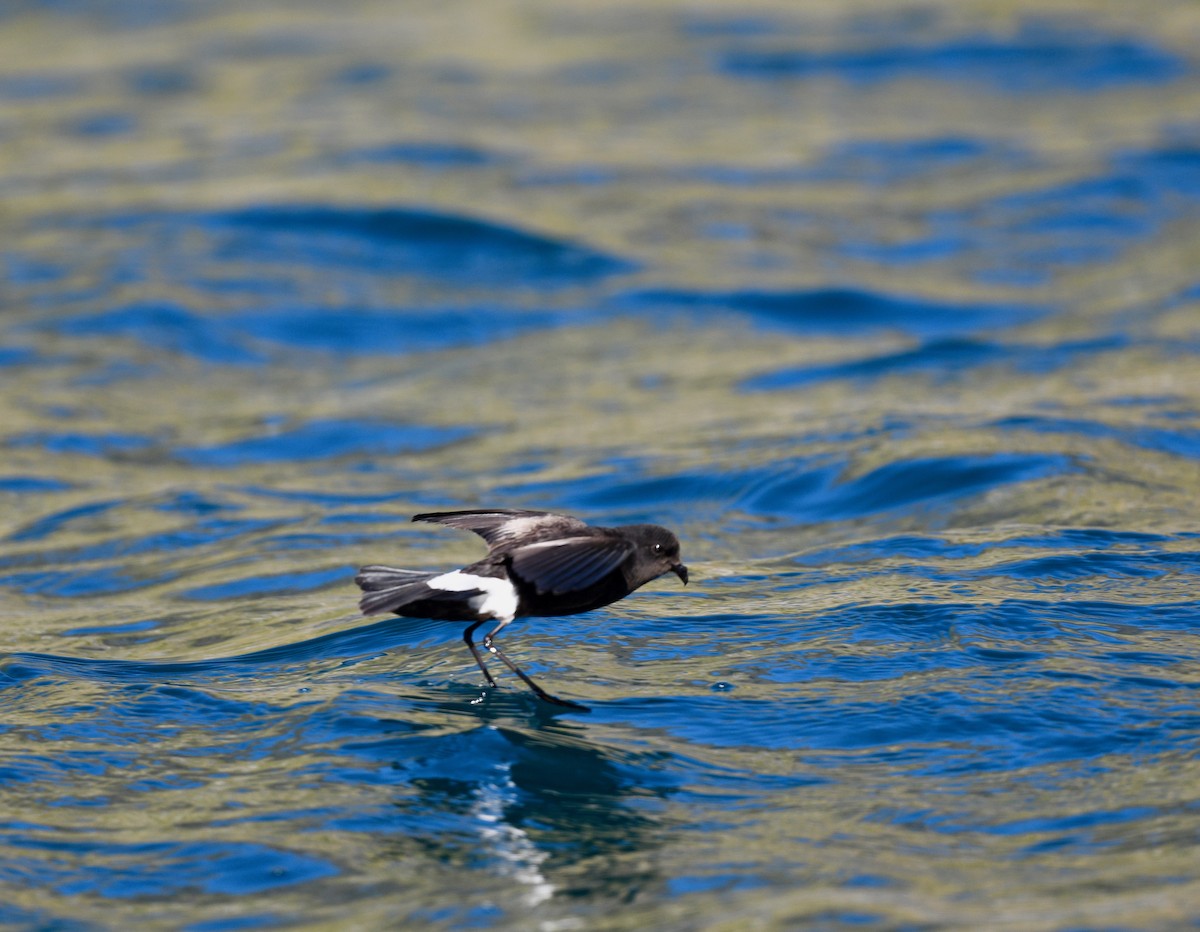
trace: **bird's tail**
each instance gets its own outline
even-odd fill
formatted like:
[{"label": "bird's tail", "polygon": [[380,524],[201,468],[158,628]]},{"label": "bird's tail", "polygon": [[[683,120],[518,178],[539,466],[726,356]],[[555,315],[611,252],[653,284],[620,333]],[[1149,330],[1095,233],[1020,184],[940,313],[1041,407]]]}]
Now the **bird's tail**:
[{"label": "bird's tail", "polygon": [[429,595],[430,589],[425,583],[439,574],[429,572],[415,571],[379,565],[369,565],[361,568],[355,579],[356,583],[364,592],[359,604],[360,610],[366,615],[393,612],[407,604],[421,599]]}]

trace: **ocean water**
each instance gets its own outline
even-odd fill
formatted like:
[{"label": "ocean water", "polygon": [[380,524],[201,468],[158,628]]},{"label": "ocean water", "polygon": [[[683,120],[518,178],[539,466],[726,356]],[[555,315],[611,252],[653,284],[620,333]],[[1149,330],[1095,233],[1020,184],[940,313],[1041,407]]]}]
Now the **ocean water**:
[{"label": "ocean water", "polygon": [[[1200,926],[1200,11],[1193,2],[633,3],[235,3],[230,0],[28,0],[0,12],[0,927],[19,929],[599,929],[1162,929]],[[591,707],[584,713],[541,704],[507,672],[486,689],[454,624],[358,615],[353,571],[366,562],[452,569],[484,552],[473,535],[408,521],[419,511],[500,506],[567,511],[599,524],[658,522],[679,534],[692,584],[666,577],[607,609],[569,618],[521,620],[503,633],[504,649],[551,691]]]}]

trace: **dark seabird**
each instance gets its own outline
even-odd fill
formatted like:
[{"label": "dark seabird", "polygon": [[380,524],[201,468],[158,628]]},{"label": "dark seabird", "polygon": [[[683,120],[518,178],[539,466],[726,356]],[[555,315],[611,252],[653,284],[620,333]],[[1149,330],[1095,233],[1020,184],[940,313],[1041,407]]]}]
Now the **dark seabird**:
[{"label": "dark seabird", "polygon": [[443,524],[476,532],[490,545],[488,554],[465,568],[448,572],[416,571],[376,565],[362,567],[355,580],[364,593],[359,606],[366,615],[392,612],[403,616],[469,623],[462,636],[490,686],[497,686],[471,637],[475,629],[492,620],[497,624],[482,640],[485,649],[502,660],[542,701],[583,710],[587,707],[555,697],[541,688],[494,644],[495,635],[516,618],[530,616],[563,616],[589,611],[620,600],[651,580],[673,571],[686,585],[689,573],[681,561],[679,542],[671,532],[657,525],[643,524],[610,528],[590,526],[571,516],[526,510],[498,509],[417,514],[412,520]]}]

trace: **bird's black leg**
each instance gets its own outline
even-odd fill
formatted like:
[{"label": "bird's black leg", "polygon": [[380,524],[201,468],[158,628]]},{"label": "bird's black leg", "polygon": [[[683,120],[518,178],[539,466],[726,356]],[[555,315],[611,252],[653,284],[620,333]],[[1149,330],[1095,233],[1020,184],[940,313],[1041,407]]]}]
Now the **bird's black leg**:
[{"label": "bird's black leg", "polygon": [[496,656],[532,690],[540,699],[548,703],[584,711],[590,711],[586,706],[551,695],[544,690],[526,674],[499,649],[493,642],[493,638],[505,625],[501,624],[483,638],[483,646],[491,653]]},{"label": "bird's black leg", "polygon": [[[471,635],[478,627],[484,623],[482,619],[470,625],[463,633],[463,639],[485,677],[488,684],[492,687],[496,687],[496,682],[485,665],[481,656],[472,639]],[[489,646],[490,636],[485,641],[485,646]]]}]

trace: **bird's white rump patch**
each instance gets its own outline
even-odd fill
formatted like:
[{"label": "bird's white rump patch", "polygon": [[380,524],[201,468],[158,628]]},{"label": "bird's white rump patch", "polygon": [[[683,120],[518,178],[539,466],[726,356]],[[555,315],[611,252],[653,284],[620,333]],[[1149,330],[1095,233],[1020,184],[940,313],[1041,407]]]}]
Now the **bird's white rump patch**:
[{"label": "bird's white rump patch", "polygon": [[504,626],[514,619],[518,606],[518,595],[514,586],[508,580],[471,574],[456,570],[430,579],[426,582],[426,586],[444,591],[477,591],[482,594],[469,598],[468,603],[472,609],[482,616],[494,618]]}]

